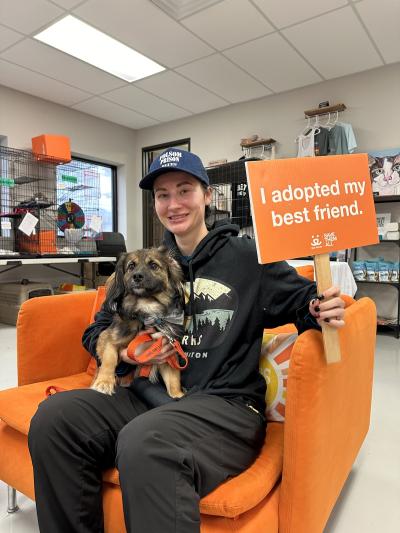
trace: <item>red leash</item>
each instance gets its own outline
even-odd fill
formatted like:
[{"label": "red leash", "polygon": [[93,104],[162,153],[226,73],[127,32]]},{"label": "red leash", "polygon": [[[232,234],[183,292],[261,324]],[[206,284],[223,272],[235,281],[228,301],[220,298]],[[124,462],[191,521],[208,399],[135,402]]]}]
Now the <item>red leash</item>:
[{"label": "red leash", "polygon": [[[127,353],[129,357],[140,365],[143,365],[139,372],[139,376],[149,377],[151,369],[151,365],[144,365],[149,361],[158,355],[159,355],[162,348],[162,337],[154,341],[152,345],[139,355],[135,354],[137,347],[142,344],[153,340],[149,334],[143,334],[136,337],[132,340],[127,349]],[[170,342],[176,351],[184,361],[184,363],[181,367],[175,355],[170,356],[165,362],[169,364],[173,368],[182,370],[188,366],[188,359],[179,342],[171,339]]]}]

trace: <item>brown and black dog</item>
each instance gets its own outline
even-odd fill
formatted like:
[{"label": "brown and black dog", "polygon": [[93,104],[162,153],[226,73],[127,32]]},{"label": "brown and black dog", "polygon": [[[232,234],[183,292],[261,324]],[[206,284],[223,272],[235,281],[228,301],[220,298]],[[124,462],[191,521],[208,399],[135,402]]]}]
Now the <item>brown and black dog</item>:
[{"label": "brown and black dog", "polygon": [[[106,394],[113,394],[116,383],[115,369],[118,363],[120,349],[127,347],[140,330],[153,326],[159,331],[154,337],[164,334],[169,338],[179,338],[183,332],[183,307],[184,303],[183,286],[183,275],[179,265],[166,248],[164,246],[157,248],[143,249],[121,255],[117,263],[115,273],[108,279],[104,309],[114,314],[112,324],[100,334],[97,343],[97,352],[101,364],[90,388]],[[153,365],[149,379],[154,382],[158,380],[158,370],[165,383],[168,393],[172,397],[181,397],[183,394],[180,383],[180,371],[166,363]]]}]

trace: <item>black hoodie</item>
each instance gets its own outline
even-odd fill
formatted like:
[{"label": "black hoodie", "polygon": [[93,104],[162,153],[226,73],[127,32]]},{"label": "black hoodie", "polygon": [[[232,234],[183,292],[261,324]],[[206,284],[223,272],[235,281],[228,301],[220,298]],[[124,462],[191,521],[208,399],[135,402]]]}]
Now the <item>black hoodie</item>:
[{"label": "black hoodie", "polygon": [[[181,381],[189,394],[198,390],[227,397],[237,397],[250,402],[262,411],[266,407],[264,402],[266,386],[265,381],[258,371],[262,337],[264,328],[271,328],[289,323],[295,323],[299,331],[318,326],[308,313],[308,303],[316,294],[316,284],[297,274],[296,270],[283,261],[260,266],[257,260],[255,241],[246,236],[238,237],[239,227],[221,220],[199,244],[190,258],[182,256],[171,233],[166,232],[165,243],[182,266],[184,272],[186,300],[185,313],[185,333],[181,340],[181,344],[189,359],[189,366],[182,372]],[[84,345],[94,356],[98,335],[111,321],[111,316],[103,310],[96,315],[96,322],[87,329],[83,338]],[[116,372],[123,375],[129,366],[121,362]]]}]

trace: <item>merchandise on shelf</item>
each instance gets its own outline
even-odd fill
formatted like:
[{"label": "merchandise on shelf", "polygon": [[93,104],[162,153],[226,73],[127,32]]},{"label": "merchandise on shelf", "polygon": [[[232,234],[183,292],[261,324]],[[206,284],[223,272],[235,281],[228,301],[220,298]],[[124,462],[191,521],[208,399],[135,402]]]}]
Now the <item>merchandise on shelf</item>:
[{"label": "merchandise on shelf", "polygon": [[396,283],[399,281],[399,262],[385,261],[383,257],[378,257],[380,258],[365,260],[355,260],[352,264],[352,270],[355,281],[389,282]]}]

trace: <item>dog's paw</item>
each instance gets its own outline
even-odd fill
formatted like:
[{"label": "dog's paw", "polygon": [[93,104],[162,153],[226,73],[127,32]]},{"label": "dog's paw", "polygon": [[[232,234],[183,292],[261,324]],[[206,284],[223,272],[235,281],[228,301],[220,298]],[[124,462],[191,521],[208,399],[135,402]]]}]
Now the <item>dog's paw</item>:
[{"label": "dog's paw", "polygon": [[172,391],[168,393],[173,398],[182,398],[185,394],[184,392],[180,391]]},{"label": "dog's paw", "polygon": [[114,394],[115,390],[115,382],[114,380],[110,381],[106,380],[96,379],[91,386],[91,389],[93,389],[104,394],[110,395]]}]

